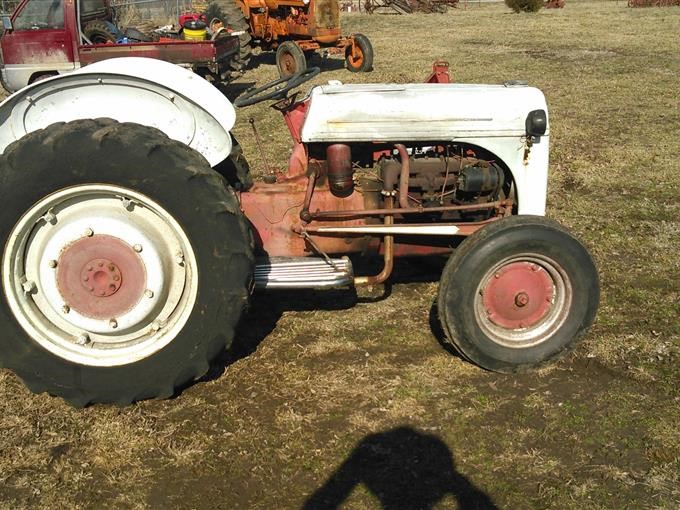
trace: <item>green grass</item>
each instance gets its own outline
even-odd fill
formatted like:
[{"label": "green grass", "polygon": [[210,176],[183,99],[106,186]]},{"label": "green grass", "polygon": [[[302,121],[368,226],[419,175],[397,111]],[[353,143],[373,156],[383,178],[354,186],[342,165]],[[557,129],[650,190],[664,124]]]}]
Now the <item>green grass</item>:
[{"label": "green grass", "polygon": [[[564,9],[514,15],[503,4],[468,4],[445,15],[377,16],[345,15],[345,31],[366,33],[375,44],[375,72],[355,75],[340,69],[323,71],[314,84],[337,78],[346,82],[423,81],[434,59],[448,59],[456,82],[495,82],[522,78],[543,89],[550,105],[552,137],[548,214],[577,232],[594,254],[601,274],[602,300],[598,321],[572,357],[536,373],[510,377],[482,371],[445,351],[430,330],[429,313],[437,292],[436,275],[421,283],[395,283],[390,296],[380,302],[355,304],[334,294],[287,293],[257,298],[239,334],[239,346],[230,365],[171,400],[143,402],[123,409],[101,405],[78,411],[47,395],[32,395],[11,373],[0,371],[0,507],[9,508],[299,508],[349,459],[360,457],[380,475],[373,483],[364,472],[346,492],[345,508],[380,508],[380,490],[420,504],[436,494],[437,508],[456,508],[470,493],[482,502],[488,496],[499,508],[574,509],[594,508],[671,509],[680,507],[680,367],[680,163],[680,39],[680,8],[627,9],[624,2],[568,2]],[[240,111],[235,131],[255,171],[263,169],[247,118],[256,117],[270,163],[285,166],[291,145],[279,114],[262,104]],[[264,64],[238,81],[264,83],[277,75],[273,66]],[[441,451],[449,451],[458,479],[457,489],[447,490],[446,461],[434,462]]]}]

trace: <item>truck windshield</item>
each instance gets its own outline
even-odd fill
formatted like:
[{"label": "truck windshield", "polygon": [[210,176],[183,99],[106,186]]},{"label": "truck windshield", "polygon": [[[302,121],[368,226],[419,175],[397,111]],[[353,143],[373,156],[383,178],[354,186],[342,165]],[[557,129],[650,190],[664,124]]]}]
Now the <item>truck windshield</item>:
[{"label": "truck windshield", "polygon": [[20,30],[64,29],[64,19],[63,0],[30,0],[25,5],[14,21],[14,30]]}]

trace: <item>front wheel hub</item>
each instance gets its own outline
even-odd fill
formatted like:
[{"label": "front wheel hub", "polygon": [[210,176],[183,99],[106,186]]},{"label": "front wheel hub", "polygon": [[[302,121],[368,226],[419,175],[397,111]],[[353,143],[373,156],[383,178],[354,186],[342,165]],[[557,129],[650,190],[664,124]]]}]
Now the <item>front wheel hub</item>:
[{"label": "front wheel hub", "polygon": [[544,269],[533,263],[523,261],[510,263],[497,270],[487,283],[483,291],[484,302],[489,320],[496,325],[510,329],[530,327],[541,321],[549,311],[554,293],[552,278]]},{"label": "front wheel hub", "polygon": [[483,276],[478,287],[474,305],[478,325],[484,334],[497,344],[511,348],[525,348],[540,344],[557,331],[567,318],[572,301],[572,290],[570,281],[561,265],[553,259],[537,253],[526,253],[504,259],[491,267]]}]

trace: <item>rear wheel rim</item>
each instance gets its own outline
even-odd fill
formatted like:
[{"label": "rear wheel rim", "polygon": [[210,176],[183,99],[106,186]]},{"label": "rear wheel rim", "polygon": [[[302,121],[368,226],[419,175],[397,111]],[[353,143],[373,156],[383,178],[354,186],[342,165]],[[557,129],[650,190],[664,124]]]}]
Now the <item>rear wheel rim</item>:
[{"label": "rear wheel rim", "polygon": [[531,253],[506,258],[495,265],[485,273],[476,291],[474,302],[474,310],[478,325],[484,334],[492,341],[504,347],[513,348],[524,348],[536,346],[546,341],[556,333],[566,322],[573,299],[573,290],[566,272],[558,262],[547,256]]},{"label": "rear wheel rim", "polygon": [[40,200],[27,210],[11,231],[3,255],[3,283],[9,306],[15,318],[31,338],[53,354],[78,364],[96,366],[114,366],[128,364],[150,356],[169,344],[181,331],[193,310],[198,288],[196,256],[187,236],[180,225],[165,208],[145,195],[119,186],[107,185],[79,185],[60,190]]}]

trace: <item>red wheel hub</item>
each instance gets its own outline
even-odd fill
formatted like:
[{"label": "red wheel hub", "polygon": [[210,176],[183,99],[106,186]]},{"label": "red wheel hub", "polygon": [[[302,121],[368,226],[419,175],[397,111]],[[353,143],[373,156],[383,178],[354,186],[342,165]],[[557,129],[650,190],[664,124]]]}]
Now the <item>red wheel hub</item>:
[{"label": "red wheel hub", "polygon": [[551,307],[554,294],[554,285],[551,276],[539,265],[529,262],[513,262],[504,266],[494,273],[488,281],[482,291],[483,303],[489,320],[499,326],[510,329],[524,328],[533,326],[540,322],[547,314]]},{"label": "red wheel hub", "polygon": [[138,254],[126,243],[115,237],[104,235],[95,235],[74,242],[63,250],[57,265],[57,282],[60,293],[69,307],[85,316],[98,319],[109,319],[117,317],[132,309],[142,297],[146,286],[146,275],[144,265]]},{"label": "red wheel hub", "polygon": [[93,259],[84,266],[81,272],[81,282],[88,292],[95,296],[103,297],[107,297],[112,295],[118,291],[122,284],[121,273],[119,267],[111,261],[107,259]]}]

